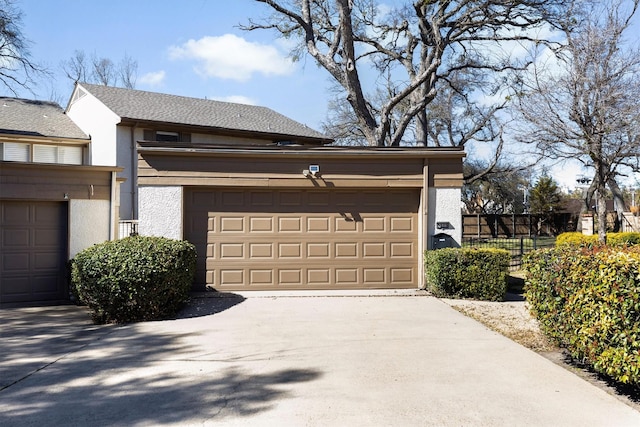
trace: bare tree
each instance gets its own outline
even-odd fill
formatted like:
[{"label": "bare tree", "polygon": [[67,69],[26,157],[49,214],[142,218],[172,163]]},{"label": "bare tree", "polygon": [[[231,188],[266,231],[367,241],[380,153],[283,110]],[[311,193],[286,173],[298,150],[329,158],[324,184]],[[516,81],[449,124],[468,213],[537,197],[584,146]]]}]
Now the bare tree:
[{"label": "bare tree", "polygon": [[135,87],[138,63],[127,54],[126,54],[117,66],[111,59],[104,57],[100,57],[95,54],[89,59],[83,50],[76,50],[71,58],[61,63],[61,67],[68,78],[74,82],[83,82],[99,84],[107,86],[120,86],[131,89]]},{"label": "bare tree", "polygon": [[94,80],[99,84],[106,86],[116,86],[118,77],[117,71],[114,63],[111,59],[107,58],[100,58],[95,55],[92,59],[92,75]]},{"label": "bare tree", "polygon": [[550,159],[577,159],[593,171],[591,185],[586,194],[586,205],[590,208],[592,197],[596,198],[599,242],[606,243],[606,187],[622,197],[616,181],[626,170],[638,170],[640,152],[640,49],[625,45],[623,36],[637,10],[640,0],[612,0],[604,2],[575,3],[576,8],[584,13],[581,19],[570,21],[562,28],[567,41],[552,69],[539,69],[525,80],[518,98],[520,116],[530,126],[523,130],[523,141],[533,144]]},{"label": "bare tree", "polygon": [[463,186],[462,198],[467,213],[495,214],[514,213],[518,214],[524,212],[525,206],[524,193],[529,184],[530,171],[523,169],[505,168],[500,165],[494,165],[492,174],[481,174],[486,169],[486,165],[473,161],[465,162],[464,169],[465,175],[479,177]]},{"label": "bare tree", "polygon": [[0,84],[17,97],[19,88],[24,88],[29,89],[34,82],[34,75],[45,73],[45,70],[38,65],[31,61],[28,47],[29,43],[22,33],[22,17],[21,13],[14,5],[13,0],[0,0]]},{"label": "bare tree", "polygon": [[138,63],[131,57],[126,53],[118,66],[118,76],[121,83],[124,88],[134,89],[136,84]]},{"label": "bare tree", "polygon": [[[259,23],[252,21],[242,28],[247,30],[272,29],[284,37],[293,37],[301,42],[293,56],[307,52],[331,75],[344,91],[356,119],[358,128],[370,146],[396,146],[400,144],[408,128],[414,126],[417,140],[425,144],[428,127],[427,107],[436,97],[438,90],[461,70],[489,70],[497,72],[524,66],[511,58],[495,56],[502,42],[540,42],[524,30],[535,28],[553,20],[563,2],[559,0],[523,0],[506,2],[502,0],[419,1],[407,2],[400,8],[389,13],[381,13],[380,4],[373,0],[301,0],[297,1],[255,0],[269,6],[274,13],[268,20]],[[361,75],[365,69],[378,71],[394,78],[387,97],[380,101],[375,99],[375,91],[366,92]]]},{"label": "bare tree", "polygon": [[87,82],[90,74],[90,65],[84,51],[80,50],[75,50],[73,56],[67,60],[61,63],[61,67],[67,77],[74,82]]}]

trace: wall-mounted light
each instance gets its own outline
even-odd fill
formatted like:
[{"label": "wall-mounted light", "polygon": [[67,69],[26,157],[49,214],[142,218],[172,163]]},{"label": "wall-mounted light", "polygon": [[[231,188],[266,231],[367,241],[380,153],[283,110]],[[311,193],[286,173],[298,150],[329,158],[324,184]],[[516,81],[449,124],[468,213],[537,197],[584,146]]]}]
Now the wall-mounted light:
[{"label": "wall-mounted light", "polygon": [[309,165],[309,168],[303,170],[303,175],[306,177],[311,177],[315,178],[320,176],[320,166],[315,164],[311,164],[313,165]]},{"label": "wall-mounted light", "polygon": [[68,200],[69,199],[69,195],[68,193],[64,193],[64,196],[63,196],[65,200]]}]

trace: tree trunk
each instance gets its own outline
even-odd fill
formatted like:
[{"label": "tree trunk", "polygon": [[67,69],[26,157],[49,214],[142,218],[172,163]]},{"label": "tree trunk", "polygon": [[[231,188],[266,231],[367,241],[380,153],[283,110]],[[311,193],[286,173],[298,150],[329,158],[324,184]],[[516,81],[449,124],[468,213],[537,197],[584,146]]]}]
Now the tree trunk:
[{"label": "tree trunk", "polygon": [[605,191],[597,191],[597,206],[598,228],[598,241],[602,244],[606,244],[606,227],[607,223],[606,200]]}]

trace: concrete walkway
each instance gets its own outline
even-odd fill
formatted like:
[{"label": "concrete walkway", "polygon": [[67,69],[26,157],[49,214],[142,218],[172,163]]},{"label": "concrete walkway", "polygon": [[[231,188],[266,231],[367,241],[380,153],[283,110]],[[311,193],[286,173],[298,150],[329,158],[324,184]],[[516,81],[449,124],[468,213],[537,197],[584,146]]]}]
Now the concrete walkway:
[{"label": "concrete walkway", "polygon": [[640,426],[640,413],[575,375],[459,313],[437,299],[428,296],[324,297],[267,297],[198,299],[175,320],[118,326],[93,326],[86,310],[73,306],[38,308],[0,309],[0,426],[82,425],[87,426],[201,425],[286,426]]}]

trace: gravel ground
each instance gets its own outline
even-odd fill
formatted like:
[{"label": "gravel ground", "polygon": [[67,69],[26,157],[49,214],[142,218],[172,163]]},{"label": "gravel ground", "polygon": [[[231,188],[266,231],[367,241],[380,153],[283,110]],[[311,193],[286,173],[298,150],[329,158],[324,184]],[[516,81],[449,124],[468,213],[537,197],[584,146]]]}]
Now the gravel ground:
[{"label": "gravel ground", "polygon": [[462,313],[478,321],[491,329],[540,354],[600,388],[640,411],[640,390],[616,386],[597,374],[573,363],[562,350],[551,343],[540,331],[537,321],[531,316],[528,306],[521,293],[521,280],[516,279],[518,284],[515,288],[513,293],[508,293],[505,302],[494,302],[450,299],[441,299],[446,303]]}]

